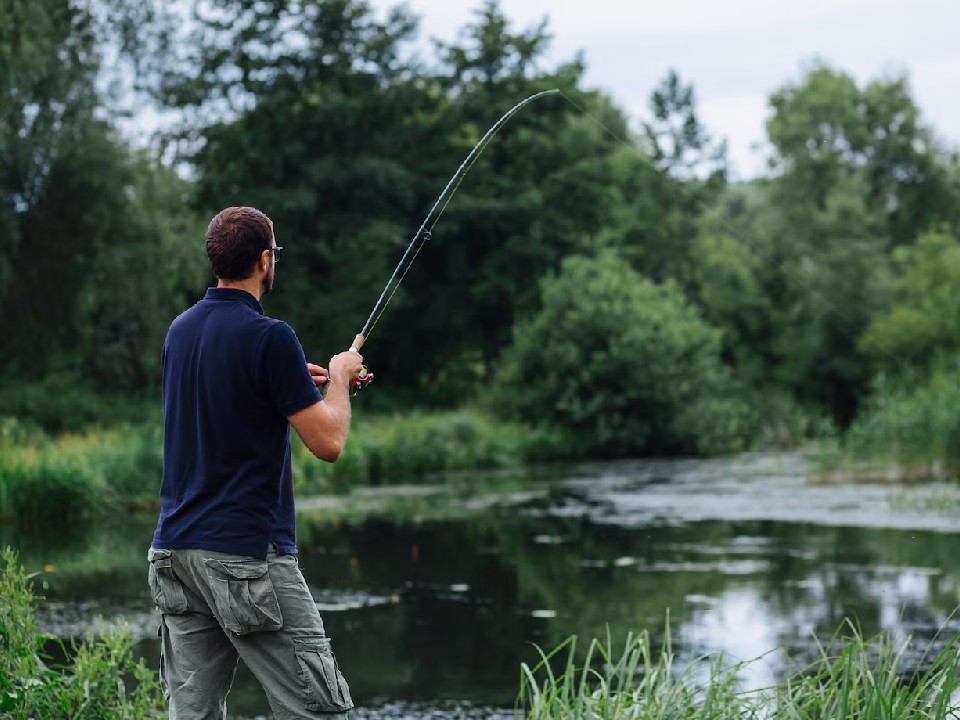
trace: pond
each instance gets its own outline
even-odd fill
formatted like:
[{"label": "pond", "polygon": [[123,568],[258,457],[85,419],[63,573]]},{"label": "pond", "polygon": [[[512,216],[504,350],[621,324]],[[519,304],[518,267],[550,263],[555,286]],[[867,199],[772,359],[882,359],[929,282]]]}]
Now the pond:
[{"label": "pond", "polygon": [[[753,660],[739,672],[744,688],[760,687],[792,674],[817,655],[817,641],[828,642],[845,618],[851,618],[868,637],[882,630],[914,642],[908,662],[923,664],[923,651],[949,642],[960,627],[954,614],[960,589],[960,488],[951,484],[821,482],[801,454],[752,454],[724,460],[622,462],[564,468],[544,477],[493,481],[509,490],[458,499],[436,487],[360,491],[349,499],[303,499],[298,522],[301,567],[313,591],[358,706],[356,718],[509,718],[516,698],[522,662],[537,663],[538,647],[548,651],[573,634],[585,640],[608,637],[621,646],[628,632],[649,630],[659,645],[667,621],[678,662],[721,652],[726,661]],[[146,584],[145,557],[155,519],[131,517],[62,538],[57,532],[0,539],[17,546],[29,571],[44,568],[45,598],[38,616],[43,631],[67,638],[89,634],[98,624],[125,621],[141,640],[138,649],[153,666],[158,660],[157,619]],[[256,680],[241,666],[228,703],[232,717],[269,717],[269,708]]]}]

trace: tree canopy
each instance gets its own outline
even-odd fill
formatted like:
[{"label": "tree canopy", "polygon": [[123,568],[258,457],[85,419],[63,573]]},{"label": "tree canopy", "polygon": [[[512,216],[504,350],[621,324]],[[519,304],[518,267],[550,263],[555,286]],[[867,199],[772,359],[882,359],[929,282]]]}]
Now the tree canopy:
[{"label": "tree canopy", "polygon": [[[212,282],[202,249],[204,224],[223,206],[258,206],[274,220],[279,243],[288,249],[266,311],[292,323],[311,359],[321,363],[352,340],[435,199],[484,133],[510,107],[542,89],[560,89],[512,117],[470,168],[365,346],[380,389],[365,396],[373,407],[437,407],[473,403],[497,394],[504,412],[536,421],[536,406],[553,422],[587,432],[597,453],[703,452],[740,446],[765,421],[764,398],[782,398],[798,412],[827,415],[844,427],[856,416],[877,372],[957,350],[949,309],[958,304],[952,268],[960,223],[960,160],[924,121],[905,75],[891,75],[864,83],[818,60],[770,94],[767,129],[771,162],[766,175],[737,183],[727,179],[725,145],[702,123],[694,86],[673,69],[651,90],[647,116],[633,119],[602,90],[585,86],[583,56],[547,63],[552,34],[547,21],[516,29],[495,0],[483,1],[456,37],[418,45],[419,19],[402,4],[379,15],[362,0],[215,0],[194,4],[188,20],[162,1],[0,0],[0,299],[4,301],[1,390],[63,374],[133,396],[156,392],[159,349],[168,323]],[[121,104],[114,85],[132,76],[128,94],[175,118],[147,147],[137,147],[120,131]]]}]

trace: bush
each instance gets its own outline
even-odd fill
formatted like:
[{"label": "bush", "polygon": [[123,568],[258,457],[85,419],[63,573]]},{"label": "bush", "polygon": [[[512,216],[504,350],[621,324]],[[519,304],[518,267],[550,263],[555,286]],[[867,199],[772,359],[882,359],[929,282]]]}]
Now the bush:
[{"label": "bush", "polygon": [[159,411],[159,400],[132,399],[126,396],[96,388],[75,372],[54,373],[43,379],[32,383],[9,380],[0,384],[0,406],[6,416],[16,418],[22,424],[35,425],[48,433],[81,432],[88,430],[92,426],[111,426],[123,423],[140,423]]},{"label": "bush", "polygon": [[74,720],[140,720],[163,715],[164,702],[155,672],[146,667],[142,659],[134,662],[132,652],[135,641],[122,627],[109,630],[101,637],[82,641],[76,647],[71,661],[64,665],[53,665],[43,651],[44,644],[50,640],[37,632],[33,616],[33,605],[37,599],[30,586],[29,579],[13,550],[7,547],[0,556],[0,716],[14,718],[70,718]]},{"label": "bush", "polygon": [[960,475],[960,358],[950,361],[941,361],[925,380],[913,381],[908,377],[894,378],[881,374],[874,382],[871,396],[844,438],[844,448],[848,456],[856,460],[891,461],[905,466],[922,465],[931,473],[935,465],[955,478]]},{"label": "bush", "polygon": [[614,253],[605,253],[595,258],[573,257],[566,259],[559,274],[544,281],[542,288],[542,312],[515,325],[513,344],[505,353],[490,396],[490,408],[513,419],[567,429],[587,454],[599,457],[671,454],[711,454],[741,450],[757,430],[756,414],[720,360],[720,333],[705,323],[674,283],[656,284],[634,271]]}]

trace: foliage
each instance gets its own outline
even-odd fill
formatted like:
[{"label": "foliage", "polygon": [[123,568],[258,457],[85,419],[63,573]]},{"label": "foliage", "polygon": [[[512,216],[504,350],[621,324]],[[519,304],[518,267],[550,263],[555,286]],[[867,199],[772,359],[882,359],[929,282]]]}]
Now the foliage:
[{"label": "foliage", "polygon": [[[0,425],[0,518],[12,520],[21,530],[56,521],[67,527],[121,510],[156,508],[162,471],[162,427],[158,419],[50,437],[32,425],[6,418]],[[295,436],[292,441],[295,490],[298,495],[316,494],[358,485],[396,484],[422,481],[428,476],[446,472],[517,467],[579,457],[577,447],[563,431],[503,422],[474,410],[358,416],[343,454],[336,464],[323,463],[312,456]]]},{"label": "foliage", "polygon": [[650,147],[651,160],[661,168],[681,177],[695,177],[702,173],[712,180],[722,179],[726,173],[726,143],[722,142],[715,144],[698,118],[693,86],[683,84],[677,72],[671,69],[652,93],[650,99],[651,120],[644,124],[644,136]]},{"label": "foliage", "polygon": [[142,659],[135,661],[132,653],[135,641],[122,627],[107,630],[102,636],[81,641],[72,649],[69,661],[62,665],[53,662],[43,649],[52,640],[39,634],[33,619],[33,607],[38,598],[34,594],[28,577],[12,548],[5,548],[0,559],[0,716],[13,719],[68,717],[77,720],[96,720],[109,717],[118,720],[136,720],[163,715],[164,701],[155,672],[147,668]]},{"label": "foliage", "polygon": [[861,346],[889,366],[905,363],[926,365],[935,359],[938,353],[954,353],[960,350],[960,240],[943,231],[922,234],[915,244],[898,248],[893,255],[894,264],[892,285],[894,299],[890,308],[874,317],[861,338]]},{"label": "foliage", "polygon": [[131,151],[104,119],[97,85],[103,19],[122,15],[123,0],[98,8],[79,2],[5,0],[0,5],[0,169],[0,299],[6,308],[0,321],[0,359],[6,384],[72,369],[97,382],[126,390],[156,383],[159,349],[166,327],[203,274],[199,251],[190,241],[199,230],[183,201],[192,192],[188,184],[141,152]]},{"label": "foliage", "polygon": [[744,448],[756,425],[750,409],[737,394],[738,389],[719,360],[720,334],[708,326],[672,283],[658,285],[640,276],[610,251],[593,258],[571,257],[564,262],[561,272],[543,282],[543,311],[519,323],[489,398],[497,412],[529,422],[570,429],[582,451],[591,456],[615,456],[724,452]]},{"label": "foliage", "polygon": [[[860,461],[878,462],[883,461],[894,462],[916,474],[924,476],[945,474],[955,478],[960,477],[960,359],[940,359],[928,376],[926,370],[919,373],[902,372],[898,375],[880,374],[875,380],[870,400],[845,437],[844,449],[846,457]],[[914,379],[918,373],[921,380]]]},{"label": "foliage", "polygon": [[500,422],[477,411],[463,410],[431,413],[415,412],[356,419],[343,454],[335,464],[321,463],[311,456],[302,443],[295,442],[293,462],[297,495],[313,494],[355,485],[388,485],[422,481],[429,476],[452,471],[504,468],[514,468],[530,463],[575,458],[577,449],[564,433],[545,429],[534,429],[518,424]]},{"label": "foliage", "polygon": [[144,398],[141,393],[125,394],[117,389],[97,387],[89,377],[85,377],[77,370],[64,369],[31,382],[9,382],[0,384],[0,407],[6,417],[15,418],[21,426],[33,426],[49,434],[81,433],[93,427],[105,427],[142,422],[159,412],[159,397]]},{"label": "foliage", "polygon": [[[876,372],[904,362],[919,367],[915,382],[922,387],[931,357],[956,353],[956,228],[960,227],[960,154],[939,142],[919,111],[906,76],[893,74],[862,82],[822,62],[811,62],[769,96],[769,172],[748,182],[728,184],[724,141],[712,139],[698,112],[695,89],[671,69],[650,93],[647,117],[631,118],[604,93],[584,86],[584,57],[547,63],[553,38],[547,20],[516,29],[496,0],[482,0],[455,39],[433,41],[431,55],[413,47],[420,21],[405,5],[378,14],[366,0],[212,0],[187,6],[155,0],[0,0],[0,333],[0,412],[58,433],[109,421],[140,422],[138,403],[158,388],[159,349],[170,320],[198,297],[210,276],[203,252],[203,220],[227,205],[255,205],[271,215],[288,254],[265,309],[295,326],[311,360],[322,363],[358,332],[389,275],[448,179],[492,123],[519,100],[547,88],[560,89],[510,120],[472,167],[365,347],[382,389],[369,402],[378,411],[464,407],[483,399],[495,374],[526,403],[536,394],[515,367],[498,368],[498,358],[514,356],[515,327],[532,328],[541,307],[540,281],[558,274],[565,257],[610,253],[659,288],[628,291],[653,306],[651,324],[697,308],[699,324],[719,331],[677,339],[699,348],[688,369],[682,352],[640,382],[657,386],[636,418],[627,408],[620,374],[601,371],[602,357],[578,364],[614,386],[589,395],[582,382],[556,383],[544,401],[560,434],[588,432],[598,454],[720,451],[740,448],[762,422],[766,439],[821,434],[823,415],[843,429],[855,420]],[[135,149],[120,133],[126,106],[145,101],[144,91],[176,120],[148,149]],[[640,331],[630,330],[616,348],[647,358]],[[604,313],[604,294],[580,300],[582,314],[597,322]],[[429,458],[411,463],[416,471],[444,464]],[[614,354],[631,373],[638,363]],[[617,266],[608,283],[625,283]]]},{"label": "foliage", "polygon": [[860,196],[865,207],[875,214],[893,245],[913,241],[919,231],[957,216],[951,205],[948,174],[931,131],[923,125],[906,77],[896,76],[874,80],[861,89],[851,76],[818,62],[809,65],[800,83],[788,83],[773,93],[769,101],[773,113],[767,122],[768,136],[777,150],[776,163],[788,178],[796,214],[799,218],[809,205],[824,210],[831,192],[846,176],[859,175],[864,179]]},{"label": "foliage", "polygon": [[[661,651],[652,649],[648,632],[628,636],[619,654],[608,637],[606,644],[593,639],[582,662],[576,652],[576,636],[569,639],[549,653],[544,653],[538,666],[522,665],[521,688],[517,703],[529,720],[556,718],[587,717],[609,720],[620,718],[727,720],[750,718],[874,718],[878,720],[941,719],[956,717],[958,655],[954,645],[949,643],[926,672],[905,678],[900,667],[903,649],[883,634],[867,640],[849,622],[822,651],[819,661],[781,685],[749,692],[740,689],[736,674],[747,665],[725,665],[722,657],[705,657],[677,672],[667,629]],[[560,657],[557,671],[551,666]]]},{"label": "foliage", "polygon": [[66,435],[55,438],[29,433],[30,441],[26,443],[14,441],[24,435],[9,423],[0,444],[0,517],[13,520],[19,528],[26,528],[55,521],[66,527],[115,510],[154,505],[158,495],[162,464],[161,430],[158,424],[119,425],[107,430],[88,430],[84,435]]}]

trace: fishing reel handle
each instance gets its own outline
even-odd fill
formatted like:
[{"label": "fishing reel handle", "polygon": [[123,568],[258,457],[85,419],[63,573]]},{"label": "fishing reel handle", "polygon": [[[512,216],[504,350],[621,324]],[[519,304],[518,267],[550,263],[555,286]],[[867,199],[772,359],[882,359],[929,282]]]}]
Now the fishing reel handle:
[{"label": "fishing reel handle", "polygon": [[[363,366],[358,377],[351,382],[351,396],[356,394],[360,390],[366,387],[374,379],[374,374],[368,370],[366,366]],[[361,334],[357,334],[349,350],[350,351],[359,354],[359,350],[365,341],[365,337]]]}]

